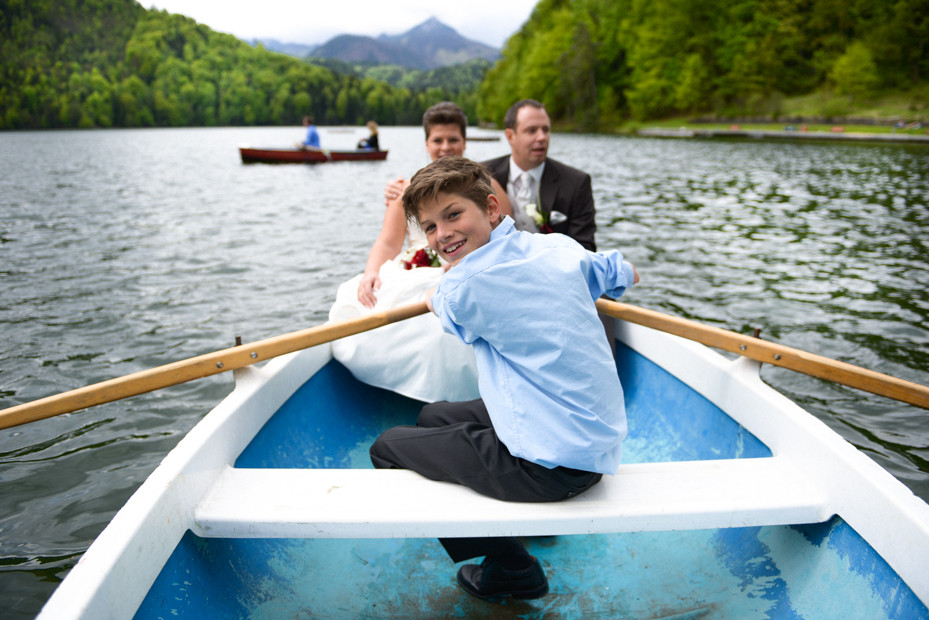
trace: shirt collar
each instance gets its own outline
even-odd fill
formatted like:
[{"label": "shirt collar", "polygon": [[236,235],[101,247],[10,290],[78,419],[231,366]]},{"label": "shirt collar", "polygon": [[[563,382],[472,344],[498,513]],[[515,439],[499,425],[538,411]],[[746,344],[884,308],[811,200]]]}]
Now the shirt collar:
[{"label": "shirt collar", "polygon": [[492,230],[490,240],[493,241],[514,231],[515,223],[513,219],[507,214],[496,227]]},{"label": "shirt collar", "polygon": [[540,186],[541,177],[544,170],[545,162],[544,162],[538,166],[527,171],[522,170],[515,162],[512,156],[509,159],[509,182],[513,182],[524,172],[528,172],[533,178],[536,184],[536,188]]},{"label": "shirt collar", "polygon": [[[492,231],[488,243],[480,247],[463,257],[463,258],[457,265],[470,264],[472,260],[479,260],[471,257],[474,256],[483,255],[484,252],[492,251],[490,247],[492,243],[512,233],[516,232],[514,220],[507,214]],[[457,269],[457,266],[452,268]]]}]

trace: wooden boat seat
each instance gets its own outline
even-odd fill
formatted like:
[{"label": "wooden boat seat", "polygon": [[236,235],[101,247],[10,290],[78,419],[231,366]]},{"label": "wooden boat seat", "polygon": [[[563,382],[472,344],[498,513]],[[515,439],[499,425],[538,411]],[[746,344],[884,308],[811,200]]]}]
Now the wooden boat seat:
[{"label": "wooden boat seat", "polygon": [[490,499],[458,485],[431,481],[406,470],[330,469],[224,469],[210,492],[196,505],[193,532],[202,537],[259,538],[368,538],[524,535],[556,535],[635,531],[705,529],[823,522],[832,516],[825,492],[815,486],[810,477],[782,457],[638,464],[622,465],[615,476],[605,476],[597,486],[577,497],[554,503],[513,503]]}]

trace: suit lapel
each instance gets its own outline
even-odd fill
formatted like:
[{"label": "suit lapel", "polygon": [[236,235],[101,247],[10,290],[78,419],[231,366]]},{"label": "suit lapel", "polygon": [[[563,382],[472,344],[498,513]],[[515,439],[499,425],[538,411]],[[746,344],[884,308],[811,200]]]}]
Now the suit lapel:
[{"label": "suit lapel", "polygon": [[509,171],[509,155],[495,160],[491,169],[491,173],[504,190],[506,190],[508,185]]},{"label": "suit lapel", "polygon": [[550,160],[547,160],[543,171],[539,191],[540,204],[541,208],[544,213],[549,213],[552,211],[558,189],[557,180],[558,182],[558,175],[556,167],[552,165]]}]

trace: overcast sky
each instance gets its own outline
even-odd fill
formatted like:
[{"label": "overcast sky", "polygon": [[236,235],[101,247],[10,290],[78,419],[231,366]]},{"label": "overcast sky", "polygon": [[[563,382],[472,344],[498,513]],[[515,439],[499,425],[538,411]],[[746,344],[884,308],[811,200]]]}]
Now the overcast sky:
[{"label": "overcast sky", "polygon": [[271,38],[285,42],[320,44],[339,34],[356,34],[372,36],[401,34],[432,17],[453,28],[465,37],[501,48],[508,37],[520,28],[528,19],[536,0],[478,0],[445,2],[438,0],[266,0],[247,2],[236,0],[139,0],[144,7],[162,9],[190,17],[216,31],[232,34],[242,39]]}]

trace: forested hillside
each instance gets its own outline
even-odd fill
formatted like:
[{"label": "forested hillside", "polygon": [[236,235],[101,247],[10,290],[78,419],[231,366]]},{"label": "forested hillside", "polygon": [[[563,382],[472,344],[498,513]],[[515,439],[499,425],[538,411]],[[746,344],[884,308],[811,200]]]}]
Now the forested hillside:
[{"label": "forested hillside", "polygon": [[320,124],[360,124],[371,118],[383,124],[419,124],[424,108],[446,98],[462,104],[472,121],[500,123],[510,103],[528,96],[543,101],[559,127],[606,131],[624,122],[684,115],[778,118],[785,102],[810,93],[829,95],[818,113],[836,117],[869,99],[889,92],[902,93],[910,108],[924,118],[929,107],[929,0],[540,0],[526,24],[507,41],[502,58],[491,69],[479,62],[426,72],[411,72],[392,67],[351,67],[343,63],[309,62],[257,48],[178,15],[146,10],[132,0],[0,0],[0,129],[298,124],[303,115],[312,113]]},{"label": "forested hillside", "polygon": [[479,113],[483,118],[499,120],[512,101],[529,96],[545,102],[552,116],[566,125],[590,129],[602,128],[630,118],[644,120],[678,114],[711,113],[722,116],[777,116],[784,98],[824,90],[842,97],[849,104],[887,90],[905,91],[924,107],[929,103],[929,0],[541,0],[522,29],[508,40],[502,59],[489,71],[481,87]]},{"label": "forested hillside", "polygon": [[298,124],[303,115],[312,113],[320,124],[359,124],[372,119],[384,124],[419,124],[424,108],[443,99],[457,99],[474,119],[475,96],[463,96],[458,85],[401,88],[373,79],[335,73],[327,68],[251,46],[230,35],[218,33],[183,16],[147,10],[131,0],[0,0],[0,129],[35,128],[253,125],[260,124]]}]

